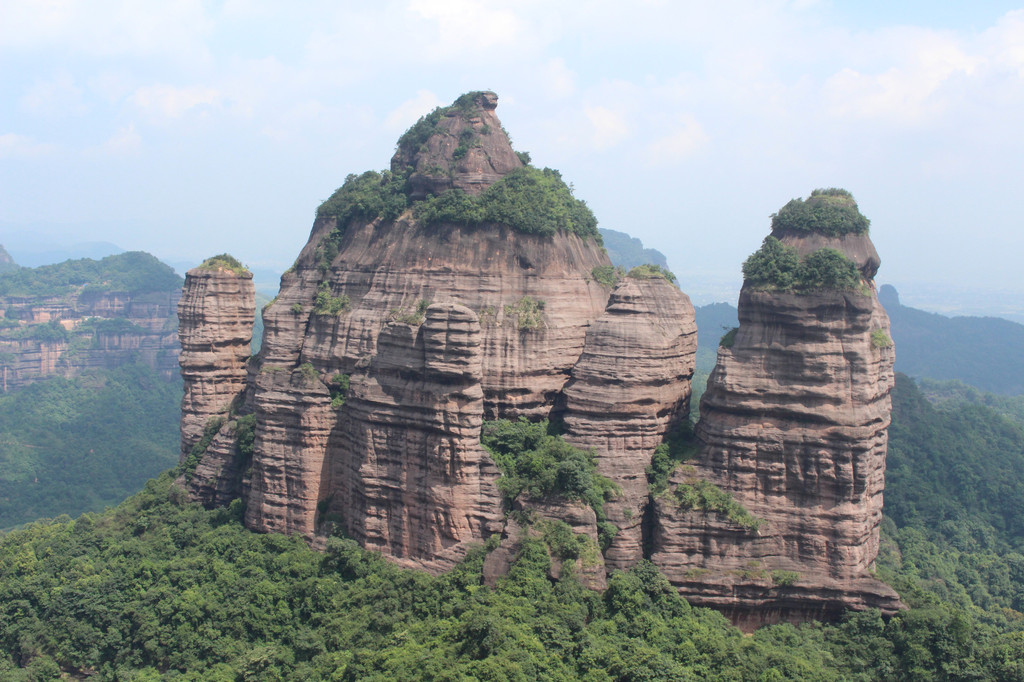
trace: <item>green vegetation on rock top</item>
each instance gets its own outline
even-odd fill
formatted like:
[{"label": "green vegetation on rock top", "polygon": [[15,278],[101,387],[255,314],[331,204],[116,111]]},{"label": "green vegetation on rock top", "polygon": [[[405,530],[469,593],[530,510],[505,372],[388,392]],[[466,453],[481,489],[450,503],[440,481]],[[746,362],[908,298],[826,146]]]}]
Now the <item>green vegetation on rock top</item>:
[{"label": "green vegetation on rock top", "polygon": [[816,233],[827,236],[839,236],[847,234],[866,234],[869,230],[870,221],[861,214],[851,193],[846,190],[837,188],[815,189],[806,200],[800,198],[792,199],[770,218],[773,234],[787,231]]},{"label": "green vegetation on rock top", "polygon": [[750,256],[742,266],[745,284],[756,289],[777,290],[791,292],[806,292],[826,289],[847,290],[859,290],[862,285],[862,278],[855,264],[839,251],[829,248],[818,249],[801,260],[795,248],[786,245],[770,234],[764,241],[760,249]]},{"label": "green vegetation on rock top", "polygon": [[81,291],[85,293],[125,292],[130,293],[140,293],[174,291],[181,288],[183,281],[170,267],[146,252],[127,252],[96,260],[85,258],[32,268],[22,268],[0,275],[0,296],[55,296]]},{"label": "green vegetation on rock top", "polygon": [[229,254],[223,253],[206,259],[200,264],[199,269],[204,270],[211,270],[226,269],[238,275],[250,274],[250,271],[238,260]]},{"label": "green vegetation on rock top", "polygon": [[429,113],[423,116],[399,138],[397,147],[400,152],[415,153],[425,146],[430,137],[436,133],[439,125],[443,118],[457,114],[469,117],[480,114],[482,109],[478,102],[478,98],[486,91],[472,91],[459,96],[451,106],[437,107]]}]

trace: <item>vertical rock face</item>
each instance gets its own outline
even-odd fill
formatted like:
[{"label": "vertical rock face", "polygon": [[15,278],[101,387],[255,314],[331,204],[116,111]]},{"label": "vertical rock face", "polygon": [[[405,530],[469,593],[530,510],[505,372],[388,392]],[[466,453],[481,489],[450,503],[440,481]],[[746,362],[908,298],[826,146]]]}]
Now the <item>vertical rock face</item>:
[{"label": "vertical rock face", "polygon": [[339,442],[330,462],[326,509],[363,545],[380,551],[404,564],[438,570],[449,568],[464,556],[467,545],[501,529],[501,500],[495,483],[499,472],[479,442],[483,413],[481,328],[475,312],[456,303],[440,303],[427,307],[421,325],[398,321],[386,327],[378,340],[378,352],[365,373],[353,375],[349,396],[342,414]]},{"label": "vertical rock face", "polygon": [[179,334],[182,349],[180,363],[184,386],[181,427],[181,458],[185,459],[195,444],[199,442],[211,417],[226,415],[232,402],[244,391],[255,310],[255,294],[251,273],[236,272],[226,267],[205,264],[188,272],[178,306]]},{"label": "vertical rock face", "polygon": [[[887,317],[868,278],[857,288],[801,291],[759,290],[748,281],[739,297],[739,327],[731,343],[722,346],[702,400],[697,435],[703,444],[698,458],[674,473],[669,490],[657,498],[652,558],[689,601],[726,611],[738,625],[750,629],[769,622],[836,618],[845,608],[878,608],[890,613],[901,607],[897,594],[871,575],[878,547],[894,356]],[[856,243],[849,256],[862,275],[877,269],[877,258],[866,234],[823,240],[832,248]]]},{"label": "vertical rock face", "polygon": [[695,367],[696,329],[693,306],[686,295],[664,278],[638,279],[622,278],[612,292],[606,310],[589,329],[585,345],[564,391],[566,440],[578,447],[595,450],[598,472],[612,479],[622,490],[615,500],[605,503],[606,515],[620,529],[604,556],[608,569],[627,569],[643,557],[642,522],[646,514],[649,496],[645,471],[657,446],[662,443],[668,430],[689,414],[690,382]]}]

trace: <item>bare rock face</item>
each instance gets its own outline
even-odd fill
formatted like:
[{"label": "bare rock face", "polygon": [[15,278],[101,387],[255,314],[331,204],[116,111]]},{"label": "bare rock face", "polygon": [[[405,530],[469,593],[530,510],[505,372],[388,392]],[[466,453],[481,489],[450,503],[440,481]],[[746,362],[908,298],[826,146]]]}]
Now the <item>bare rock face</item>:
[{"label": "bare rock face", "polygon": [[386,327],[378,340],[378,351],[365,372],[353,376],[326,479],[323,484],[326,520],[334,514],[350,536],[405,565],[437,571],[450,568],[463,557],[468,546],[498,531],[502,521],[500,496],[495,483],[500,473],[479,442],[483,415],[481,327],[476,313],[457,303],[437,303],[426,308],[421,325],[398,321]]},{"label": "bare rock face", "polygon": [[[698,458],[674,473],[669,490],[657,498],[652,559],[690,602],[720,609],[747,630],[770,622],[836,618],[844,609],[878,608],[889,614],[902,607],[896,593],[871,575],[878,548],[894,356],[887,317],[874,292],[873,282],[866,281],[862,290],[822,290],[805,293],[761,291],[745,286],[739,298],[739,327],[731,347],[722,347],[702,401],[697,433],[703,444]],[[866,248],[849,255],[854,261]],[[857,242],[871,244],[865,234]]]},{"label": "bare rock face", "polygon": [[485,91],[469,93],[460,97],[452,107],[434,112],[423,119],[399,141],[399,148],[391,162],[392,172],[401,172],[410,169],[411,198],[420,199],[430,194],[436,195],[450,189],[459,189],[473,195],[478,194],[509,172],[524,165],[513,150],[506,134],[495,113],[498,97],[494,92]]},{"label": "bare rock face", "polygon": [[237,273],[227,268],[202,266],[188,271],[178,308],[179,334],[182,349],[180,363],[184,386],[181,427],[181,459],[185,459],[193,447],[202,437],[210,418],[226,415],[232,403],[244,391],[255,312],[255,294],[251,273],[245,272]]},{"label": "bare rock face", "polygon": [[690,381],[694,372],[697,340],[693,306],[687,296],[664,278],[636,279],[627,277],[617,282],[603,315],[589,328],[584,349],[564,390],[566,440],[575,446],[595,451],[598,472],[613,480],[622,491],[614,500],[605,503],[605,513],[620,530],[604,555],[608,569],[627,569],[643,558],[644,541],[641,524],[647,512],[649,496],[645,469],[651,464],[652,453],[672,427],[689,415]]}]

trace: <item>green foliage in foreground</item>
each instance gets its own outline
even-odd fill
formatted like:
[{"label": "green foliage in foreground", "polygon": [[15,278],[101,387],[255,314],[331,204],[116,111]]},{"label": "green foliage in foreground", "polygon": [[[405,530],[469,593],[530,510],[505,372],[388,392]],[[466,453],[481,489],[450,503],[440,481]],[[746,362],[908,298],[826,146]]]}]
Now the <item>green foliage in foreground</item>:
[{"label": "green foliage in foreground", "polygon": [[181,288],[183,281],[171,268],[150,254],[143,252],[127,252],[95,260],[87,258],[33,268],[22,268],[0,275],[0,296],[57,296],[77,291],[82,287],[86,293],[122,292],[137,293],[174,291]]},{"label": "green foliage in foreground", "polygon": [[112,370],[96,370],[75,379],[49,378],[0,396],[0,528],[6,528],[42,517],[101,510],[108,505],[114,505],[141,488],[148,478],[176,463],[179,446],[178,418],[181,395],[181,382],[167,382],[141,363]]},{"label": "green foliage in foreground", "polygon": [[601,238],[595,217],[584,201],[576,199],[558,171],[548,168],[540,169],[527,166],[512,171],[475,198],[459,190],[450,190],[435,197],[429,197],[415,206],[415,216],[425,224],[450,223],[467,225],[502,224],[524,233],[550,236],[559,231],[573,232],[584,238],[593,238],[600,244]]},{"label": "green foliage in foreground", "polygon": [[754,288],[798,292],[815,291],[825,289],[848,290],[859,290],[862,286],[862,279],[856,265],[839,251],[829,248],[818,249],[801,260],[795,248],[786,245],[773,236],[767,236],[760,248],[745,261],[742,267],[745,284]]},{"label": "green foliage in foreground", "polygon": [[309,550],[301,539],[247,532],[240,524],[241,505],[209,511],[188,503],[166,474],[119,507],[102,514],[35,524],[0,540],[0,677],[6,680],[52,679],[60,670],[97,679],[260,680],[628,680],[855,680],[1024,679],[1024,639],[972,619],[954,607],[934,602],[886,622],[873,612],[855,614],[836,626],[772,626],[745,637],[716,612],[688,606],[649,562],[613,575],[603,595],[584,589],[572,575],[553,582],[547,578],[549,559],[543,540],[527,540],[508,576],[493,589],[482,586],[482,550],[452,571],[437,577],[396,568],[348,540],[331,538],[323,554]]},{"label": "green foliage in foreground", "polygon": [[806,201],[802,199],[792,199],[776,213],[772,215],[771,227],[773,232],[779,233],[787,231],[798,232],[810,232],[830,236],[839,236],[847,234],[867,234],[871,222],[861,214],[851,193],[843,189],[835,188],[815,189]]}]

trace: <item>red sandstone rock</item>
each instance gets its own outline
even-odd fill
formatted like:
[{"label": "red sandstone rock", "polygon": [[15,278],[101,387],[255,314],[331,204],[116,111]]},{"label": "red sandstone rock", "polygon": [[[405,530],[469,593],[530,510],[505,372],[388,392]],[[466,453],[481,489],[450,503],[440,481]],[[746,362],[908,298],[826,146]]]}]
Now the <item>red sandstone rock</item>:
[{"label": "red sandstone rock", "polygon": [[[702,401],[697,433],[704,446],[692,466],[676,470],[670,489],[656,501],[652,559],[689,601],[725,611],[738,624],[749,629],[765,623],[837,617],[845,608],[878,608],[889,614],[902,607],[895,592],[871,576],[879,541],[886,446],[891,404],[893,347],[873,341],[872,333],[888,335],[890,324],[872,288],[866,291],[824,291],[802,294],[744,289],[738,302],[740,326],[731,349],[722,347]],[[673,500],[672,488],[701,479],[719,486],[763,523],[756,532],[731,521],[722,513],[681,507]]]},{"label": "red sandstone rock", "polygon": [[255,296],[251,273],[238,274],[225,268],[208,268],[198,267],[187,272],[182,296],[178,304],[179,334],[182,349],[180,363],[184,386],[181,428],[182,437],[181,456],[183,460],[202,436],[205,427],[211,417],[226,415],[232,403],[244,389],[255,313]]},{"label": "red sandstone rock", "polygon": [[649,498],[646,471],[655,448],[661,444],[668,430],[689,415],[690,381],[695,367],[696,333],[693,307],[685,293],[663,278],[637,279],[627,277],[617,282],[604,313],[589,329],[584,349],[564,390],[566,440],[579,448],[595,450],[598,472],[614,480],[622,490],[618,496],[605,504],[605,513],[620,529],[604,557],[609,570],[629,568],[643,557],[642,521],[647,511]]}]

